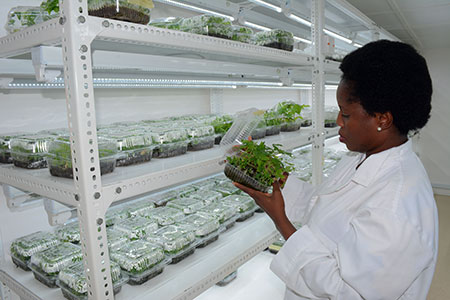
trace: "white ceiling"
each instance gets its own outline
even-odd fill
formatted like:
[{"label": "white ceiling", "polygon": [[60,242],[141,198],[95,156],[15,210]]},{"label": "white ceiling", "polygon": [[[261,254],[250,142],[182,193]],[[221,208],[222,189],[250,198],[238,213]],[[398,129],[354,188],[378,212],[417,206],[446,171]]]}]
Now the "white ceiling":
[{"label": "white ceiling", "polygon": [[420,49],[446,48],[450,48],[450,0],[346,0],[351,4],[371,19],[378,25],[382,27],[397,37],[404,42],[409,43]]}]

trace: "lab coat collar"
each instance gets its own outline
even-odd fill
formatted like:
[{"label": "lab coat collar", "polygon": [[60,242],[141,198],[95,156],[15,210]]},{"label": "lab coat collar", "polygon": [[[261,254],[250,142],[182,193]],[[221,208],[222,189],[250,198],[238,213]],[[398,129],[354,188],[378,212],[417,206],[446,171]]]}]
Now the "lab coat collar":
[{"label": "lab coat collar", "polygon": [[402,156],[407,153],[412,151],[412,142],[409,140],[403,144],[372,155],[367,158],[359,167],[356,171],[352,180],[358,184],[362,185],[366,187],[370,185],[372,181],[376,176],[381,168],[385,165],[384,162],[389,158],[393,158],[397,157]]}]

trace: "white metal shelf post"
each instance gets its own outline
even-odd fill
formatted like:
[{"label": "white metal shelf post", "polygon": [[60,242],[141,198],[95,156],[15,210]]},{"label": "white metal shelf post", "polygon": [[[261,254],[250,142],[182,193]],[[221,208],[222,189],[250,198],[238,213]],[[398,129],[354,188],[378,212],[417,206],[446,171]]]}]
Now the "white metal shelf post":
[{"label": "white metal shelf post", "polygon": [[91,43],[96,34],[89,28],[87,0],[72,1],[66,0],[60,0],[61,13],[60,18],[60,23],[63,27],[62,44],[67,111],[68,116],[72,155],[73,171],[76,194],[78,217],[81,234],[81,242],[88,288],[88,299],[114,299],[110,270],[110,265],[105,223],[104,219],[106,210],[109,204],[102,196],[102,188],[96,130],[96,119],[92,72]]},{"label": "white metal shelf post", "polygon": [[314,136],[312,147],[312,183],[316,185],[320,184],[322,180],[323,168],[323,147],[325,138],[324,123],[324,101],[325,82],[324,63],[325,57],[323,54],[323,32],[325,16],[324,7],[324,0],[313,0],[311,10],[311,21],[312,19],[311,34],[312,40],[314,44],[314,65],[312,71],[312,121]]}]

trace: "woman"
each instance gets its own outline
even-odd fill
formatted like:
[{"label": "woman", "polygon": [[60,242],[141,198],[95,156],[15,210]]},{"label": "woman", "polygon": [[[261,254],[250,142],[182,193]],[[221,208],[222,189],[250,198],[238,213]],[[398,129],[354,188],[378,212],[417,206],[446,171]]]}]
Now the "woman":
[{"label": "woman", "polygon": [[[286,283],[285,299],[341,299],[345,300],[362,299],[426,299],[434,271],[437,255],[438,227],[437,211],[429,179],[420,161],[413,151],[407,133],[424,127],[428,120],[431,108],[432,84],[425,60],[410,45],[382,40],[370,43],[346,56],[340,67],[343,73],[337,92],[337,100],[340,110],[337,120],[341,142],[350,150],[361,154],[344,157],[332,176],[322,184],[315,188],[290,176],[281,192],[279,181],[273,185],[273,194],[264,194],[235,183],[241,189],[251,195],[273,220],[286,242],[272,262],[271,270]],[[296,231],[292,222],[299,222],[304,225]]]}]

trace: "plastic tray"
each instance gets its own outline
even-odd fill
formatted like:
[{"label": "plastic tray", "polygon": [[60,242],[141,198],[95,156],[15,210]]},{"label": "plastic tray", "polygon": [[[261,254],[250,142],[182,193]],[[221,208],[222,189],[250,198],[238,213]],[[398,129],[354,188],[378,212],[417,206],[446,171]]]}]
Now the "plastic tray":
[{"label": "plastic tray", "polygon": [[240,183],[246,186],[265,193],[269,191],[270,187],[271,186],[267,186],[263,185],[251,177],[249,176],[239,169],[228,163],[225,164],[224,172],[227,177],[233,181]]},{"label": "plastic tray", "polygon": [[159,230],[154,233],[146,236],[146,240],[160,245],[163,247],[167,257],[171,258],[171,263],[176,263],[180,261],[194,252],[196,247],[195,240],[196,242],[196,237],[194,231],[190,228],[185,227],[187,226],[175,225],[170,225],[159,229]]},{"label": "plastic tray", "polygon": [[124,271],[129,277],[129,284],[141,284],[162,272],[162,269],[171,261],[165,255],[162,246],[142,240],[135,240],[137,241],[132,241],[120,249],[111,251],[110,256],[112,260],[119,264]]},{"label": "plastic tray", "polygon": [[28,266],[31,256],[34,254],[45,250],[60,243],[58,238],[54,233],[46,232],[39,231],[23,237],[21,237],[13,241],[10,248],[11,256],[14,264],[26,271],[30,271],[30,268]]}]

